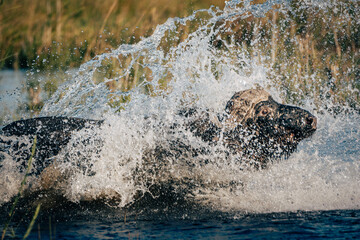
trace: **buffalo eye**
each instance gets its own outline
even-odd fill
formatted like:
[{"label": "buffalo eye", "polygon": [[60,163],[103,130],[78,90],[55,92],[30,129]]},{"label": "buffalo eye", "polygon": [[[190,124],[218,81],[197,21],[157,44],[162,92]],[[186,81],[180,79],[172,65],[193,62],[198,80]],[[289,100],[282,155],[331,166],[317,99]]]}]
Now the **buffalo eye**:
[{"label": "buffalo eye", "polygon": [[272,110],[271,108],[267,106],[263,106],[260,110],[258,114],[260,115],[258,116],[266,117],[271,115],[272,111]]}]

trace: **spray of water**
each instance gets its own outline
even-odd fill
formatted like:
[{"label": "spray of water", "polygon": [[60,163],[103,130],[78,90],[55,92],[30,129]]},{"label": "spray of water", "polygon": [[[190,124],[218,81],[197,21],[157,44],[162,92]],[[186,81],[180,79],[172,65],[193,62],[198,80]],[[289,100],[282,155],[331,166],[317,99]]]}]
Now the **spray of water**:
[{"label": "spray of water", "polygon": [[[104,126],[93,131],[85,130],[77,132],[65,150],[55,159],[57,172],[65,178],[64,183],[56,186],[56,191],[74,202],[104,198],[118,198],[117,206],[122,207],[132,203],[140,195],[147,193],[151,187],[163,183],[172,183],[174,191],[185,191],[185,197],[197,204],[208,205],[222,211],[240,211],[261,212],[359,208],[360,198],[360,158],[360,119],[358,115],[341,113],[335,117],[326,110],[334,104],[328,99],[318,97],[315,92],[300,100],[303,107],[315,113],[319,119],[318,130],[312,138],[301,143],[297,151],[289,159],[277,162],[268,169],[259,171],[245,171],[237,157],[225,156],[220,146],[211,147],[194,136],[183,127],[184,119],[175,113],[185,107],[192,107],[200,109],[209,109],[215,113],[222,113],[226,103],[235,92],[260,85],[266,88],[279,102],[284,101],[284,84],[280,84],[275,71],[266,64],[272,61],[271,56],[264,52],[262,46],[268,46],[259,33],[249,38],[253,50],[251,54],[246,47],[231,41],[223,41],[222,34],[229,30],[228,23],[237,19],[261,19],[270,11],[288,14],[296,12],[287,1],[268,1],[263,4],[254,4],[250,1],[234,1],[228,1],[224,10],[215,9],[201,10],[184,19],[173,18],[156,28],[153,35],[133,45],[123,45],[109,53],[105,53],[82,65],[76,74],[47,101],[41,113],[42,116],[64,116],[105,119]],[[15,174],[17,165],[6,158],[0,171],[5,180],[1,180],[2,202],[7,202],[15,194],[21,178],[21,173]],[[174,155],[160,161],[154,155],[159,148],[172,151],[171,143],[178,139],[190,146],[209,149],[207,154],[187,155]],[[302,7],[308,11],[329,11],[336,3],[323,3],[319,1],[304,1]],[[177,32],[179,28],[197,20],[198,26],[184,39],[179,39]],[[288,85],[296,85],[297,80],[285,79]],[[214,46],[220,41],[227,51]],[[261,32],[260,25],[254,23],[255,32]],[[179,126],[175,134],[171,130],[175,123]],[[173,41],[172,47],[166,47],[166,41]],[[327,86],[323,86],[322,91],[328,92]],[[317,81],[316,75],[308,77]],[[344,104],[340,109],[349,109]],[[40,187],[34,184],[33,189]]]}]

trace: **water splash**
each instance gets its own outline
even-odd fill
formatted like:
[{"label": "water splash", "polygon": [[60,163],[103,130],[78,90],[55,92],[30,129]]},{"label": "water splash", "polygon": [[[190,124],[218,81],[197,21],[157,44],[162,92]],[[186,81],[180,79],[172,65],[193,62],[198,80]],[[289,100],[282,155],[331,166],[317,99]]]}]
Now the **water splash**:
[{"label": "water splash", "polygon": [[[104,198],[117,198],[117,206],[122,207],[134,202],[138,195],[147,193],[152,186],[164,182],[172,182],[177,191],[186,191],[184,198],[223,211],[277,212],[281,211],[359,208],[360,196],[359,160],[360,147],[359,116],[355,113],[348,115],[341,113],[335,117],[326,111],[333,106],[343,109],[351,109],[345,104],[334,103],[332,97],[318,97],[319,91],[325,95],[332,89],[322,85],[320,90],[316,88],[316,81],[322,81],[315,71],[306,84],[310,89],[306,92],[298,87],[302,78],[291,78],[293,73],[289,69],[289,75],[281,75],[271,67],[275,64],[271,47],[274,42],[266,42],[262,35],[274,33],[274,25],[268,25],[263,30],[260,23],[271,10],[285,15],[284,25],[290,18],[287,14],[298,14],[288,1],[268,1],[263,4],[254,4],[250,1],[235,1],[228,1],[224,10],[215,9],[201,10],[186,18],[173,18],[156,28],[153,35],[133,45],[123,45],[109,53],[105,53],[82,65],[77,73],[46,102],[41,116],[70,116],[105,120],[104,126],[92,132],[85,130],[77,132],[66,149],[56,160],[56,167],[60,174],[68,176],[64,184],[56,186],[56,190],[69,200],[74,202]],[[311,139],[301,144],[298,151],[287,160],[276,163],[268,170],[258,171],[243,171],[237,157],[225,157],[216,146],[206,155],[171,157],[162,162],[143,160],[159,146],[171,150],[171,142],[177,139],[192,146],[211,148],[180,126],[177,134],[168,134],[174,124],[183,125],[184,119],[175,114],[184,107],[193,107],[221,113],[233,93],[257,85],[265,86],[277,100],[301,103],[305,109],[312,111],[316,108],[319,121],[319,129]],[[244,34],[244,41],[250,42],[251,50],[244,44],[237,42],[235,33],[227,42],[224,33],[232,30],[228,23],[239,19],[253,20],[254,36]],[[17,168],[5,160],[0,173],[7,178],[0,185],[5,186],[3,202],[9,201],[20,181],[9,178]],[[329,5],[322,5],[317,1],[304,1],[301,6],[307,11],[329,11]],[[181,39],[179,31],[195,22],[197,26]],[[289,92],[295,88],[298,95],[307,95],[296,102]],[[349,85],[349,91],[359,94]]]},{"label": "water splash", "polygon": [[244,181],[244,186],[240,189],[218,189],[218,191],[209,191],[197,196],[201,198],[209,198],[208,201],[226,211],[271,212],[279,212],[303,210],[309,211],[320,210],[347,209],[359,209],[360,192],[357,186],[360,181],[358,174],[360,167],[358,154],[360,150],[358,125],[360,117],[341,117],[337,120],[328,115],[320,117],[319,129],[311,139],[300,144],[298,151],[291,156],[288,160],[279,162],[266,171],[248,172],[241,173],[238,177]]}]

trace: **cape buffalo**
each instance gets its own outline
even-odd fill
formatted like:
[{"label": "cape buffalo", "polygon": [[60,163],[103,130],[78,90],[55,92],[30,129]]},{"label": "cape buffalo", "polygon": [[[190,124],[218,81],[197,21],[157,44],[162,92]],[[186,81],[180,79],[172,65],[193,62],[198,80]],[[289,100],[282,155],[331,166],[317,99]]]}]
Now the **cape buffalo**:
[{"label": "cape buffalo", "polygon": [[[183,117],[186,129],[190,131],[202,141],[207,142],[211,145],[221,144],[228,150],[229,154],[239,154],[250,162],[257,169],[267,167],[272,160],[286,156],[293,152],[301,140],[312,135],[316,129],[317,118],[307,111],[300,108],[277,103],[264,89],[251,89],[235,93],[227,103],[224,112],[220,114],[215,114],[210,111],[201,111],[194,109],[187,109],[179,112],[179,116]],[[0,165],[5,156],[9,156],[17,160],[25,160],[29,159],[32,140],[37,135],[36,153],[35,158],[38,163],[36,171],[40,172],[50,164],[55,156],[68,144],[74,132],[84,128],[92,129],[103,125],[103,120],[87,120],[78,118],[62,117],[41,117],[17,121],[2,127],[0,138]],[[188,150],[197,151],[188,146],[182,146],[178,143],[173,143],[171,149],[180,153]],[[159,152],[151,157],[164,157],[172,152],[159,150]],[[176,131],[176,126],[171,130]]]}]

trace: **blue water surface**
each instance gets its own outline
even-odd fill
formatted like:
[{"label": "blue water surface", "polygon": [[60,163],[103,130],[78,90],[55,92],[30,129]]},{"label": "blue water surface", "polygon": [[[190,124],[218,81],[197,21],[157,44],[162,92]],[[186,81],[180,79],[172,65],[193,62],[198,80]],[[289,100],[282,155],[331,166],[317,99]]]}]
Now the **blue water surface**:
[{"label": "blue water surface", "polygon": [[[174,213],[167,214],[165,209],[149,215],[133,214],[127,216],[125,211],[110,210],[101,212],[85,210],[83,212],[63,217],[59,212],[56,216],[46,215],[40,216],[28,239],[314,239],[318,238],[339,239],[356,239],[360,237],[360,210],[305,211],[258,214],[254,213],[223,213],[200,210],[198,215],[194,212],[182,216]],[[16,230],[17,237],[21,237],[26,230],[27,222],[23,222]]]}]

